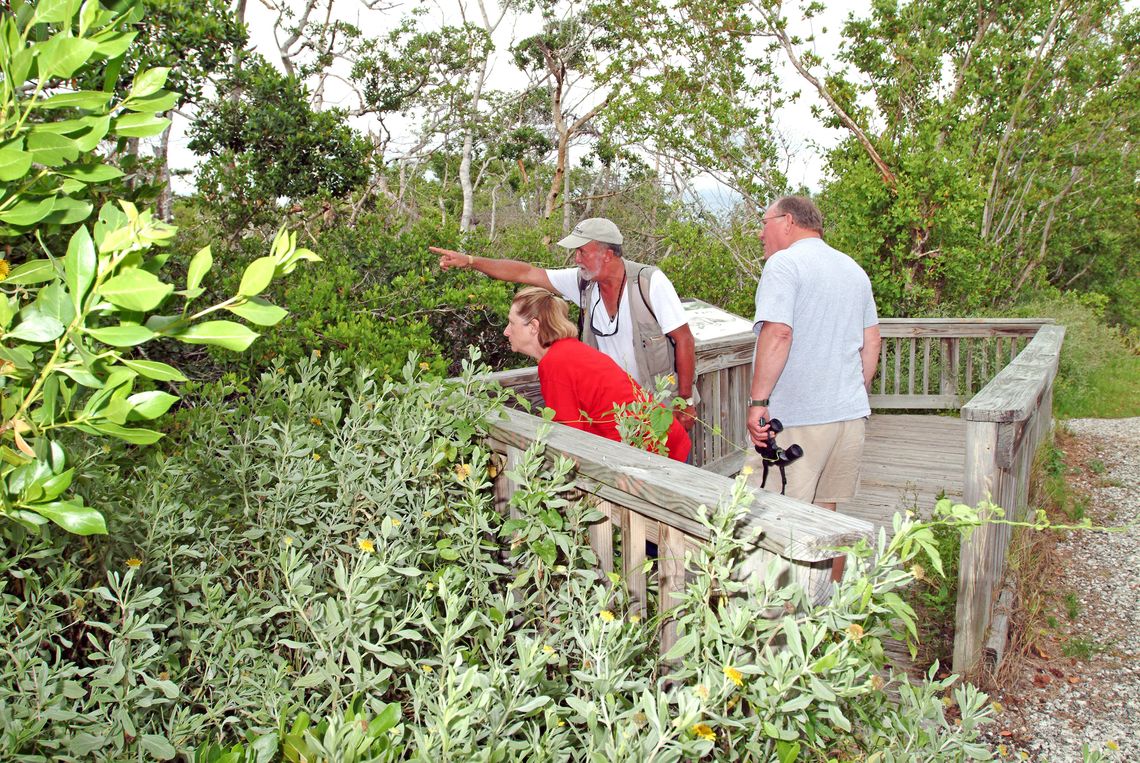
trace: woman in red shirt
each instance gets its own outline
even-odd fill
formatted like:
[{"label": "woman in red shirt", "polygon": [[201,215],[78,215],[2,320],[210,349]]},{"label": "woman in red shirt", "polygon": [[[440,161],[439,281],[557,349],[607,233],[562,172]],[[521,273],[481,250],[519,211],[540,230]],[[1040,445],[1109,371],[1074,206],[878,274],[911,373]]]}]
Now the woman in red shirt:
[{"label": "woman in red shirt", "polygon": [[[547,406],[555,411],[554,421],[616,441],[621,441],[613,410],[617,406],[646,400],[645,393],[633,378],[605,354],[584,344],[577,339],[577,329],[569,319],[567,303],[560,297],[539,287],[521,289],[513,301],[504,333],[514,351],[527,355],[538,361],[538,372],[542,395]],[[690,438],[675,417],[668,430],[664,456],[683,462],[687,459],[691,446]]]}]

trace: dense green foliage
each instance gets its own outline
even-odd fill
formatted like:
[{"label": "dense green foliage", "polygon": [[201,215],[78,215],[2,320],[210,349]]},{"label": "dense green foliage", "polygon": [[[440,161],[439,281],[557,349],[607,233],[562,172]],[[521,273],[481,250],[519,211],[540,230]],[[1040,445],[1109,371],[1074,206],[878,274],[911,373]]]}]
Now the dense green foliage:
[{"label": "dense green foliage", "polygon": [[[958,760],[986,755],[972,740],[989,708],[970,686],[953,690],[962,723],[944,716],[947,681],[901,687],[898,707],[885,694],[883,639],[907,622],[910,612],[895,593],[913,578],[906,570],[931,541],[930,528],[903,522],[891,542],[860,551],[852,575],[828,604],[811,610],[797,587],[777,587],[778,567],[745,583],[732,582],[742,545],[732,532],[748,500],[741,481],[728,504],[708,518],[714,541],[687,561],[693,576],[676,613],[681,634],[668,679],[659,672],[655,647],[656,618],[632,616],[622,587],[598,579],[585,537],[598,512],[568,496],[570,463],[545,461],[537,444],[514,472],[523,486],[510,500],[523,520],[503,523],[489,487],[498,465],[482,441],[498,393],[473,382],[474,366],[456,384],[422,376],[413,357],[397,383],[348,370],[334,359],[302,364],[295,374],[277,366],[248,395],[218,384],[198,389],[203,405],[182,411],[169,436],[152,449],[98,451],[85,461],[76,481],[87,500],[108,507],[109,538],[3,533],[0,629],[10,655],[0,670],[0,756],[168,758],[207,743],[231,747],[249,732],[262,752],[327,744],[339,751],[363,743],[380,759],[629,759],[638,757],[815,760],[868,748],[885,751],[882,760]],[[373,738],[344,719],[347,711],[375,721]],[[308,738],[302,709],[329,722]]]}]

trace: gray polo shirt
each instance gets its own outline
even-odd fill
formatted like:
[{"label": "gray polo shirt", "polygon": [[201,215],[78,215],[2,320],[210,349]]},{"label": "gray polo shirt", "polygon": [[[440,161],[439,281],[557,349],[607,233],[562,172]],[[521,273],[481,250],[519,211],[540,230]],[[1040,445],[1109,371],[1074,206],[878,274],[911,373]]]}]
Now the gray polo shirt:
[{"label": "gray polo shirt", "polygon": [[831,247],[819,238],[808,238],[796,242],[768,259],[757,287],[754,330],[758,335],[764,320],[791,325],[793,337],[787,362],[770,396],[769,413],[787,426],[802,426],[850,420],[870,415],[868,396],[864,387],[860,353],[864,329],[879,324],[869,277],[852,258]]}]

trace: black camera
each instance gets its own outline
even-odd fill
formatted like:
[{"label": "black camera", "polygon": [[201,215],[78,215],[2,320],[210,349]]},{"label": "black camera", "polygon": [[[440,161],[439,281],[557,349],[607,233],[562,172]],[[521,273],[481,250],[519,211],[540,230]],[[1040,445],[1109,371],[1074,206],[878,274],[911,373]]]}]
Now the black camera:
[{"label": "black camera", "polygon": [[[792,444],[785,449],[776,445],[776,435],[783,430],[782,422],[774,418],[767,422],[769,427],[768,440],[764,445],[756,445],[755,450],[761,456],[763,464],[761,487],[765,486],[770,466],[774,465],[779,468],[782,484],[780,493],[784,494],[786,486],[786,479],[785,468],[793,462],[803,456],[803,448],[797,444]],[[761,426],[765,423],[761,418]]]}]

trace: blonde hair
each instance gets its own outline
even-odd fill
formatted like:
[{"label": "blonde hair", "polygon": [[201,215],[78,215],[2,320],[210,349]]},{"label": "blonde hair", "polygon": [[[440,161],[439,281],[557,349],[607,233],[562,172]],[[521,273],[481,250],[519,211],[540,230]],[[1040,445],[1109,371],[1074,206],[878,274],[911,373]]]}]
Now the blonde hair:
[{"label": "blonde hair", "polygon": [[569,319],[568,305],[562,298],[541,287],[528,287],[519,291],[514,298],[512,305],[520,317],[528,322],[535,319],[539,321],[538,339],[542,347],[550,347],[556,340],[577,337],[577,328]]}]

